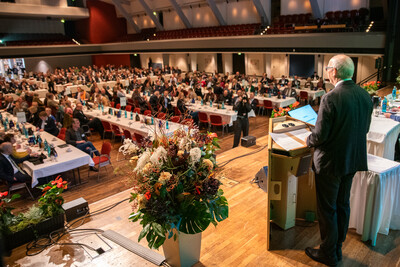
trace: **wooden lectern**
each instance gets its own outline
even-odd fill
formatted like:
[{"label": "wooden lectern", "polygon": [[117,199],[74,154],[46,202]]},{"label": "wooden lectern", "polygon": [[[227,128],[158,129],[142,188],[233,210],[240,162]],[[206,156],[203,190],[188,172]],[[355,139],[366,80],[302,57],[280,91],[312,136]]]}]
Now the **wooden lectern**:
[{"label": "wooden lectern", "polygon": [[[305,140],[301,140],[289,132],[301,129],[310,131],[310,125],[287,116],[284,117],[270,118],[269,126],[268,149],[268,177],[267,186],[268,190],[267,197],[267,216],[269,216],[269,220],[267,220],[267,249],[270,249],[271,228],[270,223],[272,222],[284,230],[294,227],[296,218],[305,218],[308,211],[316,215],[316,198],[314,182],[314,178],[310,172],[312,160],[312,150],[306,144]],[[285,150],[272,139],[271,133],[276,133],[285,134],[303,146],[290,150]]]}]

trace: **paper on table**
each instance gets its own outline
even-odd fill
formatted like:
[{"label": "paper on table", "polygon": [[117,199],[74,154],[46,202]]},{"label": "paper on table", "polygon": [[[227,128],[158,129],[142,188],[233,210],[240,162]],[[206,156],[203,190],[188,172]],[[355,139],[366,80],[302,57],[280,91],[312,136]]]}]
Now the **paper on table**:
[{"label": "paper on table", "polygon": [[290,131],[289,133],[301,140],[306,141],[307,138],[311,133],[312,132],[305,129],[300,129],[298,130]]},{"label": "paper on table", "polygon": [[284,133],[278,133],[280,134],[274,133],[270,133],[271,136],[274,141],[281,147],[287,151],[299,148],[304,146],[304,145],[298,142],[291,137],[287,135]]}]

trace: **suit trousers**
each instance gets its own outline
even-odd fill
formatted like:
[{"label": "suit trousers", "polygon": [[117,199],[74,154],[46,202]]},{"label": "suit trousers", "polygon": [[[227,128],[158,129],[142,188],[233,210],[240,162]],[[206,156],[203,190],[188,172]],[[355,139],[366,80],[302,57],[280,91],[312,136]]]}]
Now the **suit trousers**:
[{"label": "suit trousers", "polygon": [[19,170],[18,172],[14,174],[14,177],[18,180],[13,182],[13,183],[17,183],[24,182],[30,181],[28,180],[32,178],[28,175],[24,173],[21,173]]},{"label": "suit trousers", "polygon": [[234,123],[234,141],[233,148],[238,146],[240,142],[241,137],[241,133],[243,130],[243,137],[246,136],[248,136],[249,130],[249,122],[248,118],[244,118],[237,117],[237,119]]},{"label": "suit trousers", "polygon": [[104,129],[104,128],[101,122],[98,118],[94,118],[88,122],[88,126],[91,128],[92,128],[99,133],[101,137],[103,137]]},{"label": "suit trousers", "polygon": [[315,177],[316,185],[317,205],[320,233],[322,242],[320,247],[325,253],[328,256],[336,257],[336,249],[341,247],[346,237],[349,223],[350,211],[350,192],[354,173],[339,177],[327,174],[316,174]]}]

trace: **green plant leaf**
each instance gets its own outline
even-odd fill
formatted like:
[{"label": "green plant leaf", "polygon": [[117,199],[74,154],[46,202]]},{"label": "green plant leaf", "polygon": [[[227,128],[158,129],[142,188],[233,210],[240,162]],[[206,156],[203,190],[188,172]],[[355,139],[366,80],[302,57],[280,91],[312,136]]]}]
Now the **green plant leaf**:
[{"label": "green plant leaf", "polygon": [[147,224],[142,230],[138,238],[138,242],[139,242],[147,235],[148,235],[150,228],[150,224]]},{"label": "green plant leaf", "polygon": [[211,215],[207,206],[204,202],[202,202],[195,200],[189,205],[181,205],[182,217],[182,221],[178,231],[188,234],[194,234],[202,232],[207,228],[212,220]]},{"label": "green plant leaf", "polygon": [[158,236],[165,236],[165,232],[163,230],[161,225],[155,222],[152,223],[152,228]]}]

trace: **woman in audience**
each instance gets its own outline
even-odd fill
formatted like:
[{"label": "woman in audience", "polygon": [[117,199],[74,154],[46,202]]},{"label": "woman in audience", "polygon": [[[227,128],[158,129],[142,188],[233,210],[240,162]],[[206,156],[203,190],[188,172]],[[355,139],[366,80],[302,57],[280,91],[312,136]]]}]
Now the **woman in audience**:
[{"label": "woman in audience", "polygon": [[305,89],[309,90],[313,90],[314,87],[312,81],[310,77],[308,78],[307,79],[307,80],[304,86]]},{"label": "woman in audience", "polygon": [[318,82],[317,85],[317,90],[322,90],[326,91],[325,84],[325,83],[322,77],[320,77]]},{"label": "woman in audience", "polygon": [[16,114],[20,112],[24,112],[26,111],[25,109],[21,107],[21,105],[19,101],[16,101],[15,104],[13,111],[13,115],[16,116],[18,115]]}]

